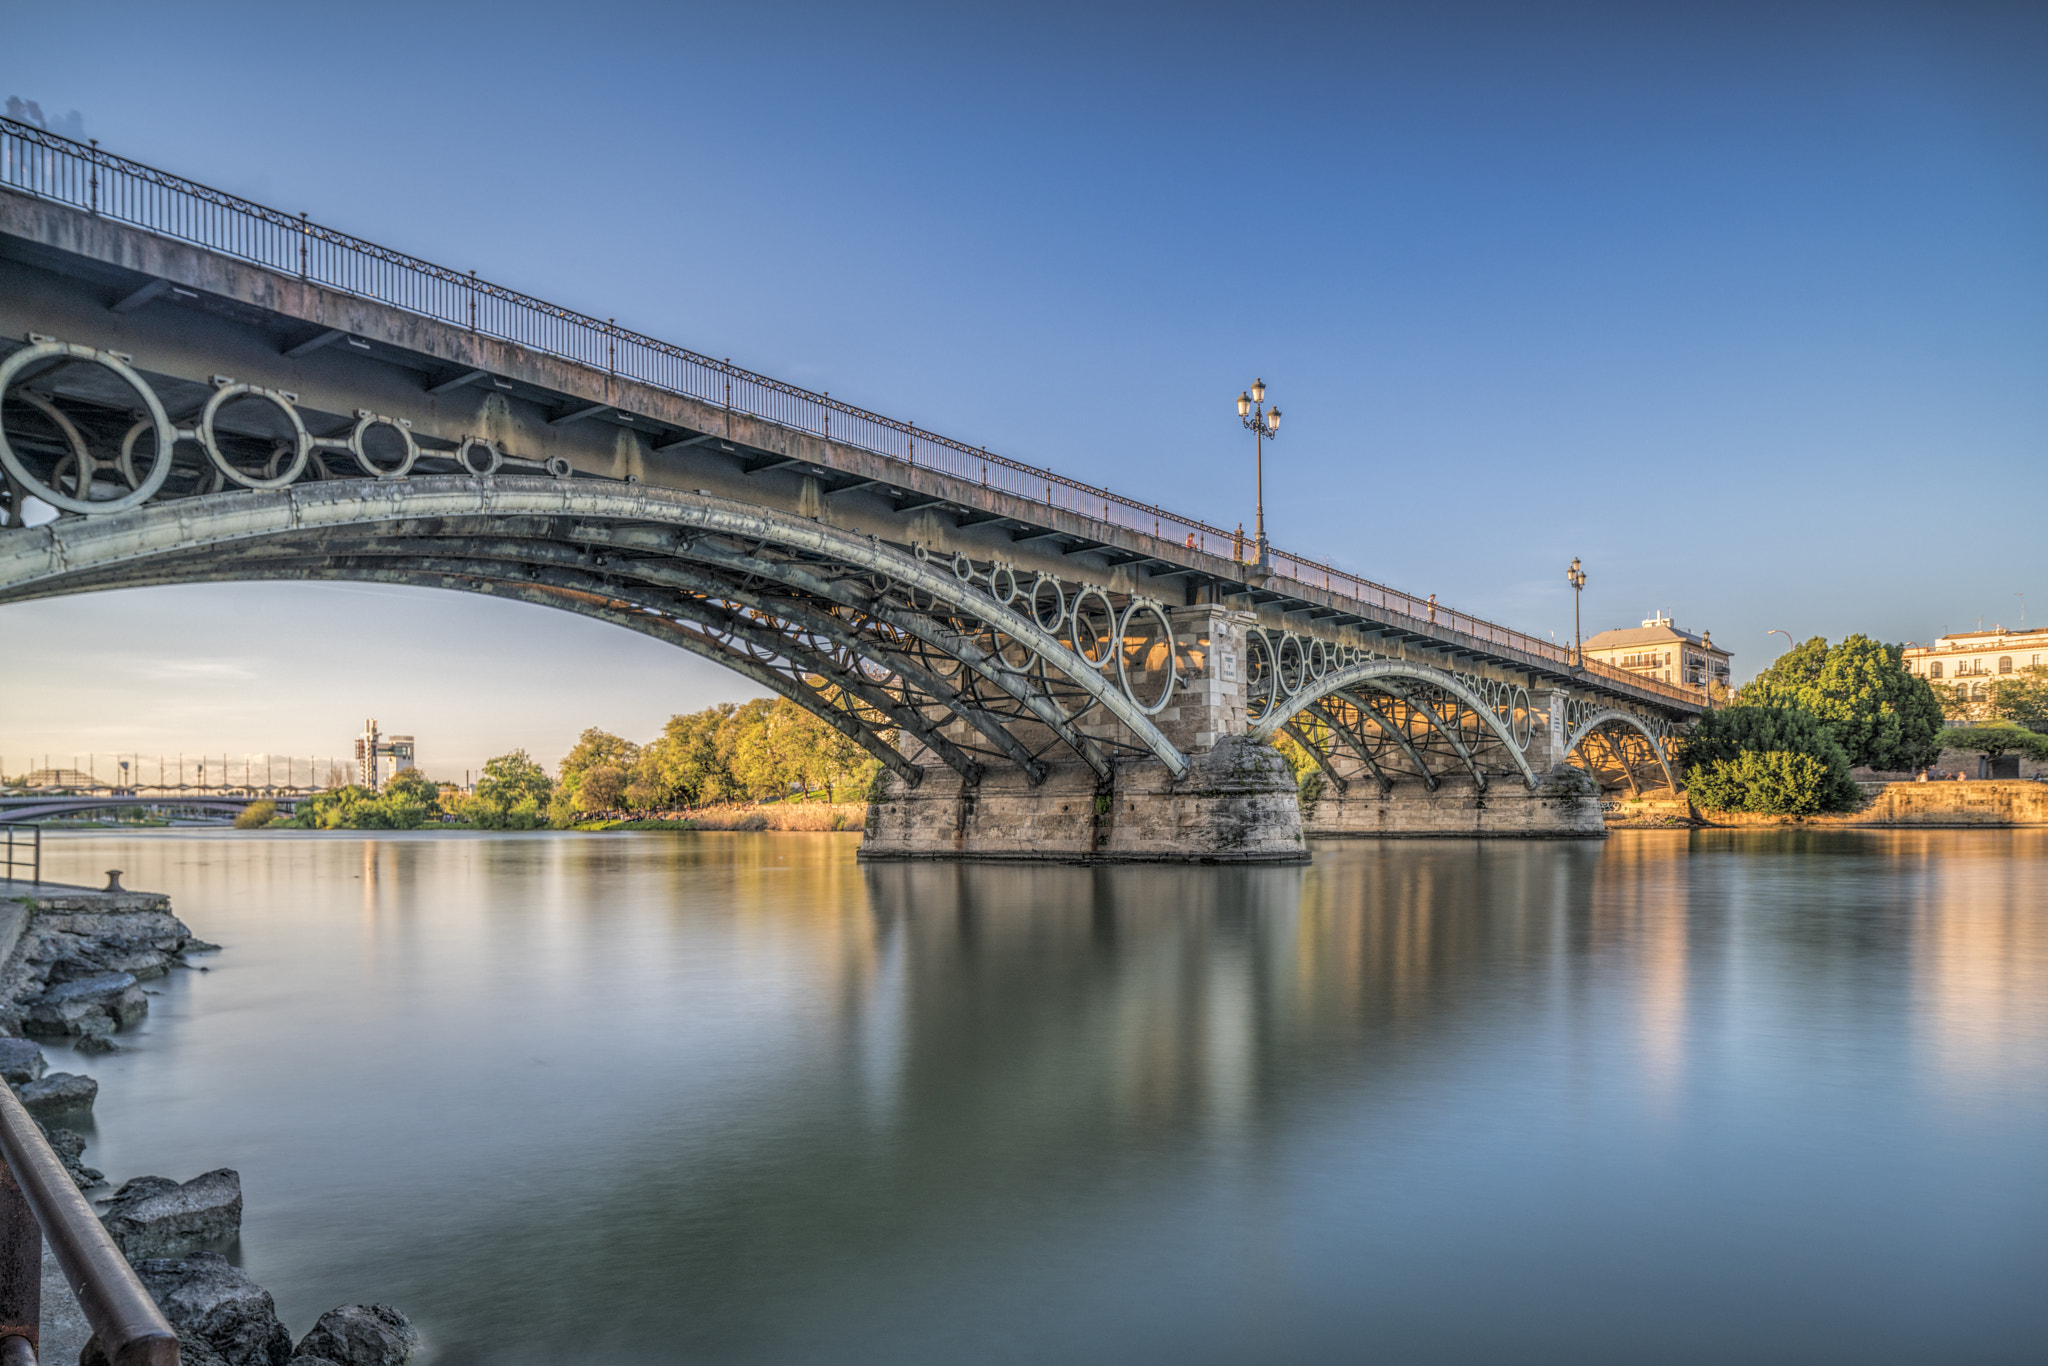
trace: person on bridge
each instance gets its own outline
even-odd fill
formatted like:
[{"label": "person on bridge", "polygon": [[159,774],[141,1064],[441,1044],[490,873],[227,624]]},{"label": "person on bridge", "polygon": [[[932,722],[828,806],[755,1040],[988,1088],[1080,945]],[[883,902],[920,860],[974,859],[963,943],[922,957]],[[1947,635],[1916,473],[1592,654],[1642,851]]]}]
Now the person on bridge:
[{"label": "person on bridge", "polygon": [[1431,625],[1435,624],[1437,615],[1437,594],[1431,594],[1428,600],[1428,620]]}]

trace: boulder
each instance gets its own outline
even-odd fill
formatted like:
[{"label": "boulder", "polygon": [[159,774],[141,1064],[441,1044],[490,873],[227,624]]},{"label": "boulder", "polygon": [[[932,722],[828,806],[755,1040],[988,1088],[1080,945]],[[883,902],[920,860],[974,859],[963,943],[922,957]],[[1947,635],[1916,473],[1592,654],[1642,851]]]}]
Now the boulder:
[{"label": "boulder", "polygon": [[[182,1329],[178,1329],[179,1366],[228,1366],[227,1360],[207,1342]],[[79,1356],[79,1366],[113,1366],[95,1334],[88,1341]],[[47,1333],[44,1346],[48,1346]]]},{"label": "boulder", "polygon": [[94,1019],[104,1019],[117,1026],[133,1025],[147,1013],[148,1002],[133,974],[124,971],[103,973],[55,984],[27,1005],[25,1024],[31,1031],[77,1035],[95,1031]]},{"label": "boulder", "polygon": [[85,1137],[75,1131],[60,1127],[43,1129],[46,1139],[68,1174],[80,1189],[86,1189],[104,1182],[104,1173],[84,1164],[82,1158],[86,1145]]},{"label": "boulder", "polygon": [[74,1046],[76,1052],[87,1055],[99,1055],[122,1050],[107,1033],[89,1033],[80,1036]]},{"label": "boulder", "polygon": [[179,1258],[145,1258],[134,1262],[135,1272],[181,1338],[195,1339],[229,1366],[285,1366],[293,1354],[289,1333],[277,1319],[273,1297],[218,1253],[202,1252]]},{"label": "boulder", "polygon": [[231,1169],[216,1169],[183,1184],[160,1176],[141,1176],[125,1183],[103,1204],[102,1220],[113,1240],[130,1259],[173,1256],[237,1236],[244,1206],[238,1173]]},{"label": "boulder", "polygon": [[0,1077],[10,1083],[27,1083],[40,1079],[45,1072],[46,1064],[41,1048],[31,1040],[9,1037],[0,1039]]},{"label": "boulder", "polygon": [[404,1314],[388,1304],[346,1304],[324,1313],[296,1349],[298,1359],[323,1359],[339,1366],[404,1366],[419,1346],[419,1334]]},{"label": "boulder", "polygon": [[40,1116],[90,1110],[96,1098],[98,1083],[90,1077],[62,1072],[55,1072],[15,1088],[23,1104],[31,1114]]}]

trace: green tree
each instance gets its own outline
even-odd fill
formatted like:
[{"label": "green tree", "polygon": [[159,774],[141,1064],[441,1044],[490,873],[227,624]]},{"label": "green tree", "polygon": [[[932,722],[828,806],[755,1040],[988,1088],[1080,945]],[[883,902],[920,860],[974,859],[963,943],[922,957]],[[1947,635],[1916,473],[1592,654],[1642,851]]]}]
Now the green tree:
[{"label": "green tree", "polygon": [[2048,733],[2048,667],[2035,666],[2022,669],[2013,675],[1998,678],[1990,688],[1989,713],[1993,719],[2011,722],[2037,732]]},{"label": "green tree", "polygon": [[585,814],[612,810],[621,806],[629,775],[626,770],[613,764],[595,764],[582,770],[573,799],[575,810]]},{"label": "green tree", "polygon": [[235,829],[258,829],[267,825],[277,815],[277,807],[274,801],[263,800],[251,803],[235,817],[233,824]]},{"label": "green tree", "polygon": [[1945,722],[1941,702],[1926,680],[1904,670],[1901,660],[1903,647],[1883,644],[1857,633],[1832,648],[1818,636],[1787,652],[1737,694],[1736,705],[1798,709],[1818,719],[1854,764],[1887,771],[1908,770],[1932,762],[1941,748],[1937,735]]},{"label": "green tree", "polygon": [[1689,795],[1702,807],[1713,810],[1795,814],[1849,811],[1860,802],[1860,792],[1851,776],[1849,758],[1823,721],[1798,708],[1745,705],[1706,711],[1680,746],[1679,764],[1685,770]]},{"label": "green tree", "polygon": [[487,760],[476,785],[476,797],[509,810],[527,801],[545,802],[551,793],[553,784],[543,768],[532,760],[524,748]]},{"label": "green tree", "polygon": [[702,711],[671,716],[659,738],[646,747],[635,778],[658,794],[648,805],[675,803],[696,807],[728,800],[738,795],[738,785],[730,773],[720,743],[720,730],[737,709],[733,703],[723,703]]}]

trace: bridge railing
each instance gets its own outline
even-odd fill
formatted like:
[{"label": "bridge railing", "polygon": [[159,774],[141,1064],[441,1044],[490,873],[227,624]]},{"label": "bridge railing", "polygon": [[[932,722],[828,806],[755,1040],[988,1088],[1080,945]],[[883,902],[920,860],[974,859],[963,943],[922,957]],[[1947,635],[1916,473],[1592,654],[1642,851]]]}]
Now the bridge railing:
[{"label": "bridge railing", "polygon": [[[17,121],[0,118],[0,184],[369,299],[736,412],[1107,522],[1213,555],[1245,559],[1244,536],[923,429],[544,301],[262,205]],[[1570,652],[1560,645],[1414,597],[1309,557],[1274,551],[1270,556],[1276,576],[1347,596],[1426,625],[1442,626],[1557,664],[1570,664]],[[1698,693],[1593,664],[1585,671],[1631,686],[1697,703]]]},{"label": "bridge railing", "polygon": [[0,822],[0,879],[40,883],[41,827],[27,822]]},{"label": "bridge railing", "polygon": [[180,1344],[166,1319],[54,1153],[37,1124],[9,1087],[0,1086],[0,1271],[0,1361],[7,1366],[35,1366],[39,1344],[42,1253],[45,1237],[94,1332],[105,1359],[118,1366],[178,1366]]}]

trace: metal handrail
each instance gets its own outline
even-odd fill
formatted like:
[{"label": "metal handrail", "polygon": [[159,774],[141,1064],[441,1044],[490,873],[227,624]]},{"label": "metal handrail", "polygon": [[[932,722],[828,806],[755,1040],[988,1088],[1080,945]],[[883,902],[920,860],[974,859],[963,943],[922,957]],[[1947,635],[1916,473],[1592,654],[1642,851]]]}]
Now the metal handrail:
[{"label": "metal handrail", "polygon": [[[9,1366],[33,1366],[39,1341],[42,1244],[45,1237],[108,1360],[115,1366],[178,1366],[179,1346],[176,1335],[11,1088],[0,1086],[0,1155],[6,1163],[0,1174],[0,1358]],[[26,1341],[26,1354],[16,1343]]]},{"label": "metal handrail", "polygon": [[[33,883],[40,883],[41,826],[28,822],[0,822],[0,832],[4,832],[4,843],[0,843],[0,880],[24,880]],[[25,858],[17,855],[18,837],[23,834],[31,837],[25,841],[30,851]],[[30,872],[28,879],[17,879],[14,874],[17,867],[26,867]]]},{"label": "metal handrail", "polygon": [[[1139,532],[1203,553],[1244,561],[1245,536],[915,426],[639,333],[321,225],[24,123],[0,117],[0,184],[298,277],[345,294],[379,302],[688,398]],[[1273,576],[1347,596],[1363,605],[1571,668],[1570,649],[1363,578],[1313,558],[1271,549]],[[1697,704],[1696,694],[1590,663],[1582,671]]]}]

